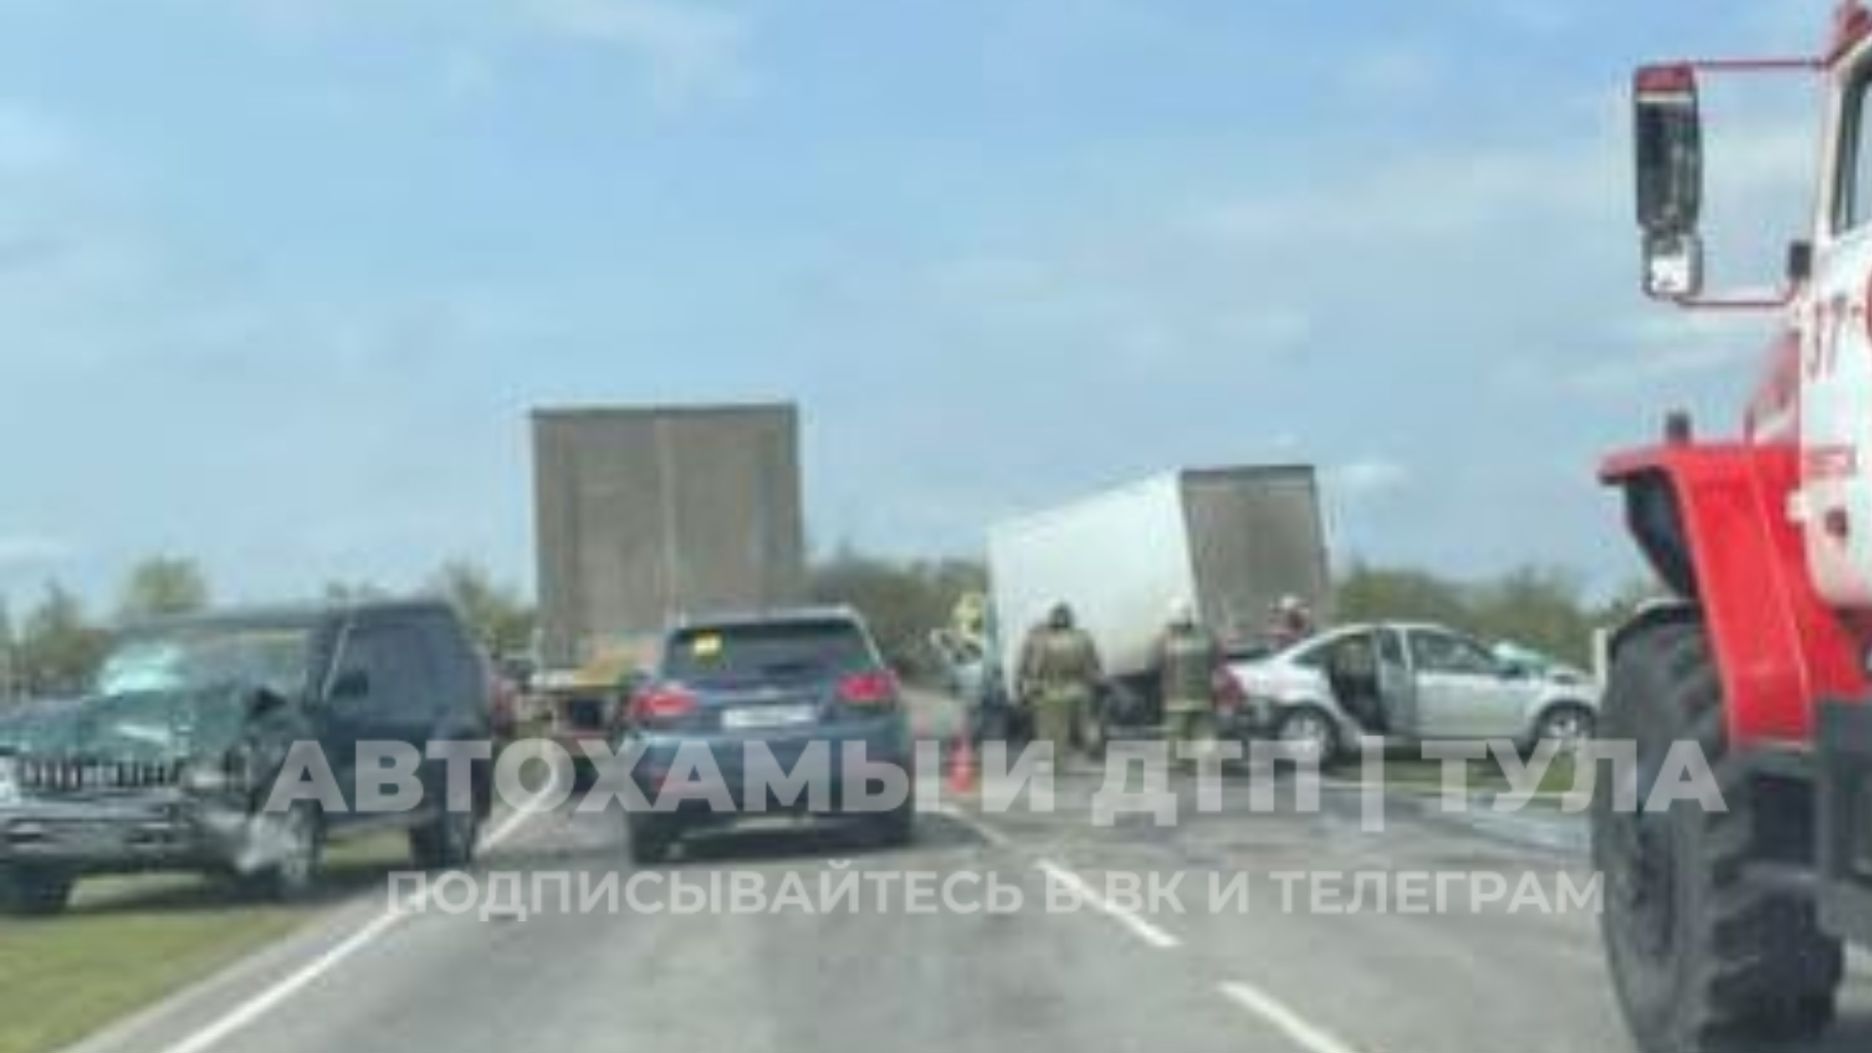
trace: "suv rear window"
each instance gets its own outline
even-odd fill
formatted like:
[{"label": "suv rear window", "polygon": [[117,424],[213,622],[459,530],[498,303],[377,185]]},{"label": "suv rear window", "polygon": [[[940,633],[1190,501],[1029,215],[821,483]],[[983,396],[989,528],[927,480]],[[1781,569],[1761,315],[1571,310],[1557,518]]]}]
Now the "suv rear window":
[{"label": "suv rear window", "polygon": [[665,656],[663,674],[671,679],[750,678],[781,676],[835,676],[875,669],[880,664],[862,628],[847,619],[689,627],[671,635]]}]

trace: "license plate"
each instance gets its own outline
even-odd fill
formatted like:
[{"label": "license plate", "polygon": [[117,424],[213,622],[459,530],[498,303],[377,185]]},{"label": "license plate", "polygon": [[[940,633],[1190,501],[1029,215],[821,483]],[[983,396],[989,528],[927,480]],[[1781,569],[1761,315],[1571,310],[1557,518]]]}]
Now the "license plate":
[{"label": "license plate", "polygon": [[722,724],[725,729],[738,730],[799,726],[813,723],[817,717],[817,708],[809,704],[793,705],[771,705],[730,708],[723,712]]}]

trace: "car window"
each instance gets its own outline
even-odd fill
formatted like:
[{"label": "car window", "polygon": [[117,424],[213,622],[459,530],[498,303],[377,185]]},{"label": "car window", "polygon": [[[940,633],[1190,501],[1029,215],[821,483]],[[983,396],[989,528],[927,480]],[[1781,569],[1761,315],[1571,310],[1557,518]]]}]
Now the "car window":
[{"label": "car window", "polygon": [[1417,630],[1410,634],[1411,654],[1417,669],[1422,672],[1468,675],[1496,675],[1499,665],[1485,648],[1475,641],[1451,633]]},{"label": "car window", "polygon": [[873,669],[880,663],[864,631],[849,619],[691,627],[671,635],[663,664],[664,675],[673,679],[746,678],[769,676],[832,676]]},{"label": "car window", "polygon": [[1856,82],[1846,93],[1835,205],[1833,211],[1834,232],[1843,232],[1863,227],[1872,217],[1872,149],[1868,148],[1872,141],[1872,108],[1867,105],[1868,90],[1872,88],[1872,66],[1858,72]]},{"label": "car window", "polygon": [[369,681],[366,708],[379,712],[409,713],[413,709],[426,708],[434,704],[436,675],[430,645],[423,633],[409,625],[386,624],[361,627],[353,631],[346,645],[345,669],[365,671]]},{"label": "car window", "polygon": [[306,684],[311,648],[309,631],[301,628],[254,626],[190,626],[156,631],[128,634],[115,643],[102,661],[94,686],[99,694],[110,695],[187,690],[222,683],[250,683],[285,696],[297,695]]},{"label": "car window", "polygon": [[1347,635],[1334,642],[1328,649],[1327,664],[1329,668],[1356,671],[1370,670],[1375,665],[1375,648],[1372,631],[1364,631]]},{"label": "car window", "polygon": [[458,621],[452,616],[439,612],[421,616],[417,621],[423,641],[422,654],[416,672],[432,677],[430,691],[438,705],[453,707],[484,705],[488,696],[487,680],[488,670],[466,637]]},{"label": "car window", "polygon": [[1324,668],[1331,653],[1343,637],[1327,641],[1314,643],[1298,650],[1291,659],[1292,663],[1305,668],[1314,669]]}]

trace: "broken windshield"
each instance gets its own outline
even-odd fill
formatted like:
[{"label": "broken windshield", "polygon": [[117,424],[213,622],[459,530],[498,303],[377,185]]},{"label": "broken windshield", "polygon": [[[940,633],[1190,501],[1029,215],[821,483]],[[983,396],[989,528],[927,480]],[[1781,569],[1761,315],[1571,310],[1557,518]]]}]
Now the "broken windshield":
[{"label": "broken windshield", "polygon": [[182,692],[213,686],[233,684],[264,688],[284,697],[294,697],[304,689],[308,673],[309,635],[305,629],[192,627],[131,635],[119,641],[106,658],[97,677],[97,693],[104,696]]}]

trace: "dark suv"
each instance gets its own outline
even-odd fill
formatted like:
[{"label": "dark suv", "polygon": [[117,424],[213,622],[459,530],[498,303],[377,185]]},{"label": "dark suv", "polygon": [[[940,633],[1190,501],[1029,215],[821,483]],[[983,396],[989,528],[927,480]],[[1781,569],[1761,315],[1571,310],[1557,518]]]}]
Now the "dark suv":
[{"label": "dark suv", "polygon": [[[89,874],[162,869],[217,871],[279,898],[303,894],[314,885],[325,840],[348,833],[391,826],[407,829],[413,857],[423,867],[459,866],[471,860],[479,825],[491,803],[489,764],[468,760],[471,800],[449,808],[445,760],[431,755],[430,742],[488,740],[490,691],[482,664],[452,607],[434,601],[396,601],[285,610],[241,611],[147,623],[116,634],[89,695],[75,701],[40,703],[0,719],[0,908],[15,913],[52,913],[64,908],[75,880]],[[418,773],[422,799],[410,810],[368,815],[355,806],[357,746],[368,741],[408,744],[424,754]],[[264,808],[278,780],[304,784],[306,767],[285,764],[295,742],[317,742],[331,771],[334,792],[281,809]]]},{"label": "dark suv", "polygon": [[[868,823],[890,843],[908,842],[914,825],[913,746],[899,688],[856,611],[841,607],[797,609],[692,621],[666,634],[656,675],[632,698],[623,744],[637,788],[656,809],[627,812],[630,853],[639,862],[657,861],[686,830],[776,813],[844,816]],[[881,780],[872,801],[858,793],[882,769],[893,769],[911,794],[884,808]],[[773,762],[765,773],[748,770],[749,747],[761,749],[757,763]],[[857,750],[869,771],[861,774],[847,764]],[[664,795],[674,778],[686,792]],[[706,770],[692,770],[695,759],[708,760]]]}]

